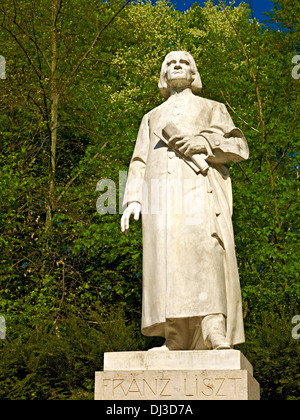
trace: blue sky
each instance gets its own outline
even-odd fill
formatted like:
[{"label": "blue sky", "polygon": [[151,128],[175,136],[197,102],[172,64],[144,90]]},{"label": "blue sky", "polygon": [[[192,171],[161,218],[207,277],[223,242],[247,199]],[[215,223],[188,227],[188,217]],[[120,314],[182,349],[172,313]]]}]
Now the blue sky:
[{"label": "blue sky", "polygon": [[[258,19],[260,22],[264,22],[265,18],[266,18],[263,14],[263,12],[269,12],[273,7],[273,1],[269,0],[245,0],[244,2],[250,5],[252,8],[254,12],[254,17]],[[176,6],[176,10],[184,11],[190,8],[195,2],[195,0],[171,0]],[[198,0],[197,3],[201,5],[201,6],[206,2],[204,1]],[[236,0],[235,3],[237,5],[241,3],[241,0]],[[231,1],[227,1],[228,4]]]}]

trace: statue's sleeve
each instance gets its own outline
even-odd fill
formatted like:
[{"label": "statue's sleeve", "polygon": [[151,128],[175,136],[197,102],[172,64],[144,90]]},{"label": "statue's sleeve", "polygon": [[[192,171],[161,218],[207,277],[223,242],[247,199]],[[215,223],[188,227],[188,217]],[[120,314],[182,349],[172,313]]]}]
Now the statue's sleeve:
[{"label": "statue's sleeve", "polygon": [[201,131],[200,135],[206,139],[208,148],[208,157],[206,161],[216,163],[225,163],[238,162],[249,159],[249,148],[245,137],[242,131],[235,126],[224,104],[216,103],[216,104],[212,111],[210,127],[208,129]]},{"label": "statue's sleeve", "polygon": [[130,202],[137,202],[142,203],[142,193],[145,169],[146,169],[147,159],[148,155],[150,138],[149,131],[149,113],[143,117],[139,130],[134,150],[131,161],[129,166],[129,170],[126,185],[123,203],[123,209],[125,209]]}]

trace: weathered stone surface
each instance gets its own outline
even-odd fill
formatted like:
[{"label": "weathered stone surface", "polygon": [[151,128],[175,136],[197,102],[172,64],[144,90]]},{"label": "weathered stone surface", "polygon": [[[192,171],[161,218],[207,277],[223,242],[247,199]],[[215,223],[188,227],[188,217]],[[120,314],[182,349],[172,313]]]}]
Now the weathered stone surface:
[{"label": "weathered stone surface", "polygon": [[220,351],[216,350],[206,351],[199,351],[177,351],[155,352],[123,352],[105,353],[104,358],[104,370],[116,371],[131,370],[237,370],[246,370],[253,376],[253,370],[252,366],[242,353],[237,350],[230,350]]},{"label": "weathered stone surface", "polygon": [[131,216],[136,220],[142,215],[143,240],[143,270],[142,333],[147,336],[160,336],[166,339],[164,346],[170,350],[192,350],[227,349],[244,342],[242,303],[232,224],[232,190],[229,170],[225,164],[244,161],[249,158],[249,150],[245,136],[235,125],[224,104],[198,96],[201,89],[201,78],[193,58],[187,51],[174,51],[167,54],[162,64],[159,87],[162,94],[167,100],[147,113],[142,119],[129,169],[123,201],[124,212],[121,221],[121,232],[128,232]]},{"label": "weathered stone surface", "polygon": [[260,393],[259,385],[252,375],[253,371],[251,364],[240,351],[234,350],[215,351],[178,351],[156,352],[127,352],[105,353],[103,372],[96,372],[95,381],[95,400],[258,400]]},{"label": "weathered stone surface", "polygon": [[209,371],[183,370],[170,371],[166,370],[150,370],[146,371],[112,371],[96,372],[95,400],[100,400],[259,400],[259,386],[255,379],[245,370],[213,370]]}]

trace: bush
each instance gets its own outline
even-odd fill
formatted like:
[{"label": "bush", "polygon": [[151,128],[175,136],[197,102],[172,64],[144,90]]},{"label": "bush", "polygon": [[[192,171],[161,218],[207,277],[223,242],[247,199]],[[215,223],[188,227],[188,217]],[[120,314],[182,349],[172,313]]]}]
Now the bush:
[{"label": "bush", "polygon": [[[72,315],[59,322],[42,320],[35,326],[23,323],[12,325],[8,319],[7,340],[0,340],[1,357],[0,362],[0,400],[38,400],[93,399],[95,371],[103,370],[103,356],[104,352],[145,350],[149,347],[162,344],[162,338],[146,338],[140,334],[140,320],[127,320],[122,307],[112,307],[110,314],[101,314],[91,311],[85,319]],[[246,325],[246,343],[238,347],[254,366],[254,376],[261,386],[261,399],[266,400],[283,400],[300,399],[300,341],[292,338],[291,332],[293,327],[291,320],[294,315],[286,314],[281,316],[270,311],[263,314],[260,320],[256,320],[256,324]]]},{"label": "bush", "polygon": [[12,325],[8,332],[7,340],[0,340],[1,351],[0,368],[0,399],[46,400],[61,399],[93,399],[94,381],[95,371],[103,370],[103,353],[111,351],[131,351],[144,349],[145,344],[134,322],[126,322],[123,309],[115,308],[110,315],[104,316],[94,312],[89,314],[88,321],[72,316],[62,322],[56,323],[44,320],[33,328],[27,325]]},{"label": "bush", "polygon": [[239,346],[240,349],[254,366],[254,376],[261,386],[261,398],[264,400],[300,400],[300,367],[299,363],[300,357],[300,341],[292,338],[292,331],[293,325],[291,321],[295,313],[291,312],[288,314],[276,314],[271,311],[262,315],[261,322],[253,327],[246,334],[246,344]]}]

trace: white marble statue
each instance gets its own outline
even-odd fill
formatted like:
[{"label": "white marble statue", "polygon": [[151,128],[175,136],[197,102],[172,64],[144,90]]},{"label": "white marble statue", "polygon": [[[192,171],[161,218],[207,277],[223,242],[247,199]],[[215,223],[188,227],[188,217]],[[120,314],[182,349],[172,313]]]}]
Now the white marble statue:
[{"label": "white marble statue", "polygon": [[229,171],[223,164],[246,160],[250,154],[244,134],[234,125],[225,105],[196,95],[202,88],[201,79],[192,55],[183,51],[168,53],[162,65],[159,86],[162,96],[167,100],[143,116],[129,170],[124,199],[124,211],[121,222],[122,232],[128,231],[131,215],[136,221],[142,213],[143,239],[143,278],[142,333],[147,336],[165,336],[165,345],[150,350],[183,350],[228,349],[244,341],[241,295],[232,224],[232,192]]}]

